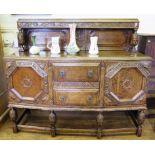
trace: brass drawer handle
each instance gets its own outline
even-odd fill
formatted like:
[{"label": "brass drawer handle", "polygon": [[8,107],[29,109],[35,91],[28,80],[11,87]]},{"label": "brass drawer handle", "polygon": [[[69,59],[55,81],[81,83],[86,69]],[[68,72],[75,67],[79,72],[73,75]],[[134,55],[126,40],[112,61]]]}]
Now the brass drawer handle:
[{"label": "brass drawer handle", "polygon": [[94,77],[93,76],[93,72],[94,71],[90,70],[87,72],[87,76],[90,78]]},{"label": "brass drawer handle", "polygon": [[64,71],[60,71],[59,74],[60,77],[63,78],[64,78],[65,72]]},{"label": "brass drawer handle", "polygon": [[61,102],[62,103],[64,103],[65,99],[65,97],[64,96],[60,96],[59,99]]},{"label": "brass drawer handle", "polygon": [[93,98],[92,96],[88,96],[87,99],[88,102],[92,102]]}]

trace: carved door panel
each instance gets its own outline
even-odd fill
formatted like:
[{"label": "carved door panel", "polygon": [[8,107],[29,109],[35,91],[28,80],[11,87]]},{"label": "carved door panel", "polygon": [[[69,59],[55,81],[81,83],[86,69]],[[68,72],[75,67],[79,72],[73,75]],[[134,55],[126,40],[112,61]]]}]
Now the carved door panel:
[{"label": "carved door panel", "polygon": [[144,63],[128,62],[123,62],[121,63],[115,63],[106,67],[105,84],[105,88],[104,92],[106,103],[110,105],[119,105],[124,104],[122,105],[129,104],[140,104],[144,102],[142,102],[145,98],[145,91],[146,79],[149,75],[149,70],[147,69],[149,64],[148,63]]},{"label": "carved door panel", "polygon": [[8,61],[10,62],[6,62],[6,75],[8,79],[9,98],[9,102],[12,103],[17,104],[15,103],[30,104],[36,104],[41,105],[39,104],[47,105],[49,104],[48,85],[48,76],[47,74],[48,64],[44,62],[23,61]]}]

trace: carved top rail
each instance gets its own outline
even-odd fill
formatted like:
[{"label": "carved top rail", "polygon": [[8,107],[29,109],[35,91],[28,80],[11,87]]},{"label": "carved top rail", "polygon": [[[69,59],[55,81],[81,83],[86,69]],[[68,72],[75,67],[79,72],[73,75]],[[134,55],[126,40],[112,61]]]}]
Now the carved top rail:
[{"label": "carved top rail", "polygon": [[18,29],[31,28],[68,28],[68,24],[71,23],[75,23],[77,24],[77,28],[124,28],[133,29],[137,30],[139,25],[139,20],[137,19],[19,19],[17,23]]}]

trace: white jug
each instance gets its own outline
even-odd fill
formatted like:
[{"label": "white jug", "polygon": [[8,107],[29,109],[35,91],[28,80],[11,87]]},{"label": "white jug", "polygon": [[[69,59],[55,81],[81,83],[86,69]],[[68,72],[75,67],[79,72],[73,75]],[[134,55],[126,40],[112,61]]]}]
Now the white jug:
[{"label": "white jug", "polygon": [[[60,50],[59,41],[59,37],[51,37],[51,41],[47,43],[47,48],[51,50],[51,54],[60,54]],[[51,47],[48,45],[52,44]]]},{"label": "white jug", "polygon": [[89,54],[93,54],[91,55],[98,54],[99,53],[97,44],[98,38],[97,36],[93,37],[90,37],[90,43]]}]

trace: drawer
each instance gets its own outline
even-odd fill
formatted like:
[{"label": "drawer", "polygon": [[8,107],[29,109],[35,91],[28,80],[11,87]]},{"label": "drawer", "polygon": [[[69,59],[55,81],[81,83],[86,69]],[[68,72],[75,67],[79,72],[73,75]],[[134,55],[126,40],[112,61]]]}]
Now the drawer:
[{"label": "drawer", "polygon": [[99,81],[99,63],[54,63],[53,66],[53,77],[54,81],[59,81],[76,82],[95,82]]},{"label": "drawer", "polygon": [[81,90],[77,89],[66,89],[64,90],[54,90],[54,102],[55,104],[64,105],[82,106],[86,105],[88,106],[92,106],[97,105],[98,101],[98,89],[79,89]]}]

